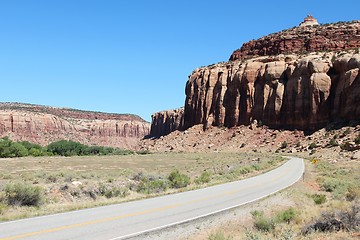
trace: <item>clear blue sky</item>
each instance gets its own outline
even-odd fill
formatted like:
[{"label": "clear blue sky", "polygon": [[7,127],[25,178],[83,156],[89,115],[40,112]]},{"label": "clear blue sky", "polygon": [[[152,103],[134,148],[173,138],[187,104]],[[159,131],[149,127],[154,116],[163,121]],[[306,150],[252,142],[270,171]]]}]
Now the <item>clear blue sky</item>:
[{"label": "clear blue sky", "polygon": [[229,1],[197,0],[168,1],[145,0],[141,1],[101,0],[0,0],[0,102],[20,102],[106,112],[137,114],[150,122],[152,113],[159,111],[183,106],[185,98],[184,89],[188,76],[195,68],[227,60],[232,52],[245,42],[280,30],[297,26],[308,13],[312,14],[321,23],[342,21],[359,20],[360,0],[312,1],[308,0],[296,1]]}]

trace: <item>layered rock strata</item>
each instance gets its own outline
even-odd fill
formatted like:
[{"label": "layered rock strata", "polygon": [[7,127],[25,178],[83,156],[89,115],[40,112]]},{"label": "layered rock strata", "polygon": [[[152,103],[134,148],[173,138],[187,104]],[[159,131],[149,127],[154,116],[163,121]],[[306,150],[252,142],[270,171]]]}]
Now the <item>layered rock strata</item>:
[{"label": "layered rock strata", "polygon": [[76,141],[86,144],[131,148],[135,147],[138,140],[149,134],[150,124],[145,121],[138,116],[127,114],[110,114],[86,111],[48,107],[35,105],[12,103],[0,103],[0,137],[8,136],[13,140],[24,140],[37,143],[42,145],[46,145],[54,141],[65,139]]},{"label": "layered rock strata", "polygon": [[166,135],[176,130],[182,130],[184,127],[184,108],[178,108],[180,109],[170,110],[158,112],[152,115],[152,122],[151,127],[150,136],[157,137],[161,136]]},{"label": "layered rock strata", "polygon": [[[273,128],[290,129],[313,130],[320,128],[333,121],[348,121],[360,119],[360,109],[358,105],[360,93],[359,69],[360,65],[360,21],[344,22],[329,24],[318,25],[315,18],[308,16],[300,26],[269,35],[246,43],[239,49],[234,51],[230,57],[230,61],[199,68],[193,71],[186,84],[186,97],[184,111],[182,117],[183,124],[177,129],[170,119],[164,122],[164,113],[158,113],[153,115],[153,126],[155,135],[164,135],[174,130],[183,130],[201,123],[205,129],[210,126],[220,126],[231,127],[239,125],[248,125],[254,122],[265,124]],[[167,129],[164,132],[158,129]]]},{"label": "layered rock strata", "polygon": [[184,128],[198,124],[232,127],[237,125],[248,124],[255,120],[274,128],[281,128],[311,130],[322,127],[331,121],[342,120],[360,120],[360,76],[359,72],[360,64],[360,54],[353,51],[335,53],[331,52],[316,54],[300,55],[280,55],[273,57],[259,57],[244,61],[236,61],[218,64],[197,69],[191,74],[186,85],[186,96],[184,118]]},{"label": "layered rock strata", "polygon": [[312,25],[306,25],[302,27],[296,27],[262,37],[262,38],[245,43],[241,48],[234,51],[230,57],[230,61],[247,59],[254,57],[270,55],[287,54],[291,53],[294,54],[306,53],[320,51],[338,51],[359,48],[360,46],[360,21],[355,21],[351,22],[339,22],[334,24]]}]

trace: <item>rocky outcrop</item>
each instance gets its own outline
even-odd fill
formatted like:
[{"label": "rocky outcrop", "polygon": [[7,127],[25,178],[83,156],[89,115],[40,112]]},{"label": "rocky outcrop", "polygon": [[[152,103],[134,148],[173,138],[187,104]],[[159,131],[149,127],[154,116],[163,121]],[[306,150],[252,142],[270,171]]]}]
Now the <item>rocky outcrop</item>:
[{"label": "rocky outcrop", "polygon": [[339,120],[358,120],[360,116],[360,108],[358,103],[360,94],[360,55],[351,51],[347,52],[312,54],[300,56],[296,55],[280,55],[273,57],[260,57],[244,61],[236,61],[214,65],[197,69],[191,74],[186,85],[186,96],[184,118],[184,128],[198,124],[232,127],[237,125],[248,124],[255,120],[274,128],[281,128],[310,130],[317,129],[325,125],[330,121]]},{"label": "rocky outcrop", "polygon": [[145,121],[138,116],[127,114],[112,114],[48,107],[36,105],[12,103],[0,103],[0,137],[8,136],[13,140],[24,140],[34,142],[42,145],[46,145],[52,142],[63,139],[67,139],[80,142],[85,144],[109,146],[128,148],[133,148],[139,139],[149,134],[150,124]]},{"label": "rocky outcrop", "polygon": [[164,111],[158,112],[152,115],[152,120],[150,136],[155,137],[166,135],[176,130],[182,130],[184,126],[184,121],[183,116],[184,112],[184,108],[179,108],[179,109]]},{"label": "rocky outcrop", "polygon": [[193,71],[186,84],[186,97],[183,117],[183,123],[180,128],[170,127],[164,114],[154,114],[153,119],[154,135],[164,135],[170,131],[187,129],[198,124],[203,124],[204,129],[213,126],[219,126],[232,127],[242,125],[248,125],[254,122],[265,124],[271,128],[288,129],[315,130],[320,128],[333,121],[348,121],[360,119],[360,107],[358,103],[360,99],[360,53],[360,21],[342,22],[331,24],[317,25],[316,19],[308,16],[300,26],[277,33],[246,43],[231,55],[230,61],[199,68]]},{"label": "rocky outcrop", "polygon": [[294,54],[306,53],[319,51],[338,51],[356,48],[360,48],[360,21],[355,21],[351,22],[341,22],[333,24],[313,25],[306,25],[302,27],[296,27],[276,33],[268,35],[257,40],[253,40],[244,44],[241,48],[234,51],[230,57],[230,61],[248,59],[254,57],[270,55],[287,54],[291,53]]}]

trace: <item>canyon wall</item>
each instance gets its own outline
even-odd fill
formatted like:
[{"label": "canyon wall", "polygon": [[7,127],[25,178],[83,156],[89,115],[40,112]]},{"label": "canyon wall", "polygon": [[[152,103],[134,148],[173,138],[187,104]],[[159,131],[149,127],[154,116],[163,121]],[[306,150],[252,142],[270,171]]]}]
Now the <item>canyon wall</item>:
[{"label": "canyon wall", "polygon": [[205,130],[208,126],[220,126],[231,127],[239,125],[249,125],[255,120],[272,128],[286,129],[315,130],[325,126],[330,122],[360,120],[360,79],[359,71],[360,65],[360,21],[353,21],[328,24],[296,27],[268,35],[259,39],[244,43],[241,48],[234,51],[230,57],[230,61],[199,68],[193,71],[186,84],[186,96],[184,110],[181,115],[182,124],[178,124],[178,120],[171,116],[171,110],[153,114],[151,136],[157,136],[165,135],[174,130],[183,130],[198,124],[202,124]]},{"label": "canyon wall", "polygon": [[360,120],[360,76],[359,72],[360,66],[360,54],[351,49],[350,51],[315,53],[300,55],[283,55],[259,57],[246,60],[240,60],[216,64],[206,67],[202,67],[193,71],[186,84],[186,93],[185,106],[183,110],[171,110],[155,113],[152,117],[151,136],[162,136],[176,130],[183,130],[198,124],[203,124],[205,129],[209,126],[220,126],[231,127],[241,125],[248,125],[255,120],[272,128],[286,129],[315,130],[325,126],[330,122]]},{"label": "canyon wall", "polygon": [[232,127],[238,125],[249,125],[254,119],[272,128],[286,128],[291,129],[314,130],[324,126],[331,121],[356,120],[360,118],[360,108],[358,103],[360,99],[360,54],[342,52],[338,53],[329,52],[317,54],[310,54],[302,56],[296,55],[280,55],[273,57],[260,57],[249,60],[223,63],[197,69],[191,74],[186,85],[186,96],[184,118],[184,128],[198,124]]},{"label": "canyon wall", "polygon": [[134,148],[138,140],[149,134],[150,124],[145,121],[138,116],[129,114],[111,114],[49,107],[34,105],[11,103],[0,103],[0,137],[8,136],[13,140],[24,140],[44,145],[48,144],[55,141],[64,139],[71,140],[91,145],[111,146],[125,148]]},{"label": "canyon wall", "polygon": [[184,124],[184,108],[178,108],[180,109],[170,110],[158,112],[152,115],[152,120],[151,127],[150,136],[157,137],[161,136],[166,135],[176,130],[183,130]]}]

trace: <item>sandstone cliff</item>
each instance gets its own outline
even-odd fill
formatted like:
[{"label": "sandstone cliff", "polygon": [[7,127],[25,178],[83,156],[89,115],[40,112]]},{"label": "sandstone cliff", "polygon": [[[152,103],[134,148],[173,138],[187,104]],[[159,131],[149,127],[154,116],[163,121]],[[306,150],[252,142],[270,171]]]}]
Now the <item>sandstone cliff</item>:
[{"label": "sandstone cliff", "polygon": [[178,108],[180,109],[170,110],[158,112],[152,115],[152,120],[151,127],[150,136],[156,136],[156,137],[165,135],[176,130],[182,130],[184,126],[184,121],[183,116],[184,112],[184,108]]},{"label": "sandstone cliff", "polygon": [[51,142],[63,139],[67,139],[80,142],[85,144],[96,145],[110,146],[126,148],[133,148],[139,139],[149,134],[150,124],[145,121],[138,116],[127,114],[111,114],[78,110],[48,107],[36,105],[13,103],[0,103],[0,137],[8,136],[13,140],[25,140],[37,143],[45,146]]},{"label": "sandstone cliff", "polygon": [[186,96],[184,118],[184,127],[190,127],[197,124],[232,127],[237,125],[248,124],[255,120],[274,128],[284,128],[310,130],[322,127],[330,121],[343,120],[356,120],[360,118],[360,109],[358,104],[360,91],[360,54],[351,52],[326,53],[302,55],[280,55],[273,57],[260,57],[244,61],[234,61],[196,69],[190,76],[186,86]]},{"label": "sandstone cliff", "polygon": [[153,136],[165,135],[174,130],[183,130],[198,124],[203,124],[204,129],[210,126],[220,126],[231,127],[241,125],[248,125],[255,120],[273,128],[311,130],[316,130],[333,121],[351,121],[360,119],[360,108],[358,104],[360,93],[360,21],[353,22],[297,27],[274,34],[246,43],[231,55],[230,61],[199,68],[193,71],[186,84],[186,97],[184,110],[181,116],[182,124],[174,124],[174,119],[165,112],[153,114],[153,128],[151,132]]},{"label": "sandstone cliff", "polygon": [[271,55],[294,53],[292,54],[298,54],[307,52],[326,51],[339,51],[347,49],[358,48],[360,47],[360,21],[354,21],[352,22],[340,22],[332,24],[314,25],[312,26],[296,27],[276,33],[268,35],[259,39],[245,43],[241,48],[234,51],[230,57],[230,61],[246,59],[253,57]]}]

